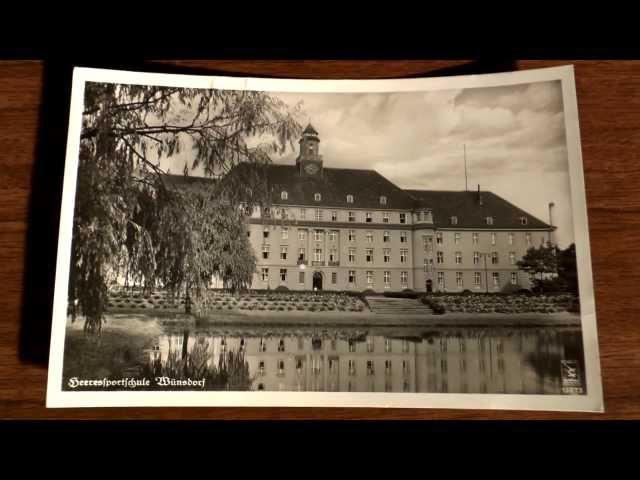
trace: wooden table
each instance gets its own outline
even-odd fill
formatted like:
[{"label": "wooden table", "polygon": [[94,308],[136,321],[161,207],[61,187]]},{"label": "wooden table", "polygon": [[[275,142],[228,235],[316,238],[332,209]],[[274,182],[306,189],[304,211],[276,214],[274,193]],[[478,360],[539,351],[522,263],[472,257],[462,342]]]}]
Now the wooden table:
[{"label": "wooden table", "polygon": [[[60,189],[66,134],[65,124],[69,82],[53,65],[35,61],[8,61],[0,64],[0,284],[4,290],[0,309],[0,418],[126,418],[145,419],[168,418],[297,418],[320,419],[364,418],[409,419],[522,419],[526,418],[621,419],[640,418],[640,262],[636,261],[640,254],[640,61],[524,61],[515,63],[518,69],[538,68],[573,63],[575,67],[588,205],[606,414],[575,414],[489,411],[380,409],[222,408],[45,409],[45,397],[48,349]],[[451,61],[182,61],[164,63],[158,68],[195,67],[217,74],[310,78],[375,78],[429,75],[433,70],[463,64]]]}]

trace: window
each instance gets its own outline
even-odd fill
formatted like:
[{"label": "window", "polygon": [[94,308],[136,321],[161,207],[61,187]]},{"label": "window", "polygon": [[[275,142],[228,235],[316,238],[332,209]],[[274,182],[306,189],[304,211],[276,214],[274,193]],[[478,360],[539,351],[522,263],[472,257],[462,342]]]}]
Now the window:
[{"label": "window", "polygon": [[262,212],[262,216],[266,218],[270,218],[271,214],[270,212],[270,208],[268,207],[263,207]]},{"label": "window", "polygon": [[405,213],[401,213],[399,215],[401,225],[406,223],[406,215]]},{"label": "window", "polygon": [[356,274],[354,270],[349,270],[348,275],[348,283],[353,284],[357,283],[356,282]]},{"label": "window", "polygon": [[304,219],[303,220],[306,218],[306,209],[304,208],[300,208],[300,219]]},{"label": "window", "polygon": [[324,232],[321,230],[315,230],[314,233],[314,239],[316,242],[321,241],[322,241]]},{"label": "window", "polygon": [[365,249],[365,255],[367,264],[368,263],[372,263],[373,261],[373,249]]},{"label": "window", "polygon": [[288,217],[287,209],[283,208],[282,208],[278,210],[279,216],[282,219],[287,219]]},{"label": "window", "polygon": [[251,233],[248,229],[247,233],[247,237],[250,237],[251,235]]},{"label": "window", "polygon": [[387,197],[385,196],[380,196],[379,201],[381,205],[386,205],[387,203]]},{"label": "window", "polygon": [[388,212],[384,212],[383,215],[383,223],[389,223],[389,214]]},{"label": "window", "polygon": [[281,230],[281,237],[283,240],[287,240],[288,238],[289,230],[287,227],[283,227]]},{"label": "window", "polygon": [[433,247],[433,237],[430,235],[423,235],[423,243],[424,251],[427,252],[431,252]]},{"label": "window", "polygon": [[372,271],[366,271],[366,276],[367,284],[369,287],[373,286],[374,280],[374,272]]},{"label": "window", "polygon": [[472,240],[473,244],[478,244],[479,242],[479,233],[475,232],[472,235]]},{"label": "window", "polygon": [[509,252],[509,261],[511,265],[515,265],[516,263],[516,256],[515,252],[511,251],[513,252]]},{"label": "window", "polygon": [[288,247],[286,246],[281,246],[280,251],[280,258],[281,260],[285,260],[287,259]]},{"label": "window", "polygon": [[[385,338],[385,352],[387,353],[391,353],[392,349],[392,344],[391,339],[387,338]],[[389,363],[390,365],[390,360]]]},{"label": "window", "polygon": [[464,285],[463,282],[463,272],[456,272],[456,284],[458,287],[462,287]]},{"label": "window", "polygon": [[283,360],[279,360],[278,363],[278,371],[277,375],[279,376],[283,376],[284,374],[284,362]]},{"label": "window", "polygon": [[437,283],[439,288],[443,289],[444,287],[444,272],[437,272]]},{"label": "window", "polygon": [[356,249],[354,248],[349,248],[348,253],[348,262],[351,263],[355,263]]},{"label": "window", "polygon": [[348,364],[349,375],[355,375],[356,371],[356,369],[355,360],[350,360],[349,359]]},{"label": "window", "polygon": [[267,268],[262,268],[261,271],[261,278],[263,282],[268,282],[269,278],[269,269]]},{"label": "window", "polygon": [[322,219],[322,209],[316,209],[315,212],[315,220],[317,221],[321,221]]},{"label": "window", "polygon": [[333,221],[337,221],[338,215],[337,211],[332,211],[331,214],[331,220]]},{"label": "window", "polygon": [[367,231],[366,235],[366,239],[367,243],[373,243],[373,233],[371,231]]},{"label": "window", "polygon": [[443,244],[443,234],[441,233],[436,233],[436,244],[441,245],[439,244]]},{"label": "window", "polygon": [[405,360],[403,360],[402,363],[402,368],[403,374],[408,374],[410,371],[409,366],[409,362]]},{"label": "window", "polygon": [[460,243],[461,235],[460,233],[455,233],[454,236],[454,242],[456,245]]},{"label": "window", "polygon": [[384,249],[383,250],[383,257],[384,263],[390,263],[391,249],[387,248],[386,248]]},{"label": "window", "polygon": [[[444,375],[445,374],[448,372],[448,363],[446,359],[441,359],[441,371]],[[445,388],[444,390],[446,390]]]},{"label": "window", "polygon": [[314,199],[316,202],[321,201],[321,194],[319,193],[315,193],[314,195]]},{"label": "window", "polygon": [[268,259],[269,257],[269,252],[270,246],[268,245],[263,245],[262,248],[262,255],[263,259]]},{"label": "window", "polygon": [[499,263],[498,254],[498,252],[491,252],[491,263],[494,264],[494,265]]},{"label": "window", "polygon": [[407,243],[407,232],[401,232],[400,235],[400,242],[403,243]]},{"label": "window", "polygon": [[423,263],[423,270],[425,273],[429,271],[429,266],[428,259],[426,258],[424,258]]},{"label": "window", "polygon": [[481,284],[481,272],[474,272],[474,285],[476,286],[480,286]]},{"label": "window", "polygon": [[531,244],[531,235],[530,233],[526,233],[525,236],[525,241],[527,246],[530,246]]},{"label": "window", "polygon": [[329,241],[334,242],[336,241],[338,231],[332,230],[329,234]]},{"label": "window", "polygon": [[306,259],[306,249],[304,248],[299,248],[299,252],[298,259],[300,261],[305,261]]},{"label": "window", "polygon": [[266,352],[266,341],[262,338],[260,339],[259,348],[259,352]]},{"label": "window", "polygon": [[355,235],[355,230],[349,230],[348,235],[348,241],[350,242],[354,242],[356,234]]},{"label": "window", "polygon": [[479,252],[473,252],[473,264],[477,265],[478,263],[479,265],[479,259],[480,255]]},{"label": "window", "polygon": [[283,200],[287,200],[288,198],[288,192],[286,191],[282,191],[281,194],[281,199]]},{"label": "window", "polygon": [[351,211],[349,211],[348,214],[348,221],[351,222],[355,222],[356,220],[355,216],[355,212]]},{"label": "window", "polygon": [[455,253],[455,263],[458,264],[462,264],[462,252],[458,251],[456,252]]},{"label": "window", "polygon": [[520,217],[520,221],[522,226],[527,225],[528,221],[527,217]]},{"label": "window", "polygon": [[444,256],[442,251],[438,251],[436,254],[436,261],[439,265],[440,264],[444,263]]},{"label": "window", "polygon": [[331,248],[329,256],[329,261],[332,262],[337,262],[337,252],[336,248]]},{"label": "window", "polygon": [[508,233],[508,243],[509,245],[513,245],[514,241],[514,234],[512,233]]},{"label": "window", "polygon": [[299,282],[297,283],[304,285],[305,281],[305,273],[306,272],[303,271],[299,272]]},{"label": "window", "polygon": [[366,212],[365,217],[365,222],[367,223],[371,223],[372,221],[372,213],[370,212]]},{"label": "window", "polygon": [[384,281],[384,287],[386,288],[390,288],[390,271],[384,271],[383,275]]},{"label": "window", "polygon": [[280,278],[281,282],[286,282],[287,278],[287,269],[280,269]]},{"label": "window", "polygon": [[510,280],[512,285],[517,285],[518,283],[517,272],[511,272],[510,277],[511,277]]},{"label": "window", "polygon": [[493,225],[493,217],[490,216],[485,218],[485,221],[487,225]]},{"label": "window", "polygon": [[407,287],[408,283],[408,272],[404,271],[401,271],[400,275],[400,279],[401,287]]},{"label": "window", "polygon": [[458,224],[458,220],[457,216],[453,216],[450,218],[451,224],[452,225],[456,225]]},{"label": "window", "polygon": [[496,245],[496,234],[497,233],[493,232],[491,234],[491,245]]},{"label": "window", "polygon": [[493,287],[494,286],[496,287],[500,285],[499,272],[492,272]]},{"label": "window", "polygon": [[370,375],[374,375],[374,364],[372,360],[367,360],[367,375],[372,376]]},{"label": "window", "polygon": [[390,242],[390,232],[388,231],[384,231],[383,234],[383,242]]},{"label": "window", "polygon": [[407,263],[408,249],[400,249],[400,262],[403,263]]},{"label": "window", "polygon": [[332,272],[331,276],[332,284],[337,284],[337,272]]},{"label": "window", "polygon": [[304,241],[306,237],[306,231],[304,230],[298,230],[298,237],[299,241]]},{"label": "window", "polygon": [[318,262],[322,262],[323,260],[323,250],[320,248],[316,248],[314,251],[314,261]]},{"label": "window", "polygon": [[354,196],[352,195],[347,195],[346,199],[347,203],[354,203]]},{"label": "window", "polygon": [[263,237],[264,239],[268,239],[269,237],[269,231],[268,227],[264,227],[263,232]]}]

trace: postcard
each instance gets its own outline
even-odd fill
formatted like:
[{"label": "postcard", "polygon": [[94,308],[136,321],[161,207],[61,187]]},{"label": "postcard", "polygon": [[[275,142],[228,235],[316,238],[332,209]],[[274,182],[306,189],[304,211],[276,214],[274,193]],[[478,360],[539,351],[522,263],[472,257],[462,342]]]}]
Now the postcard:
[{"label": "postcard", "polygon": [[304,80],[198,76],[77,68],[74,72],[60,225],[47,396],[47,407],[208,406],[272,406],[515,409],[602,412],[603,401],[574,70],[572,66],[484,75],[384,80]]}]

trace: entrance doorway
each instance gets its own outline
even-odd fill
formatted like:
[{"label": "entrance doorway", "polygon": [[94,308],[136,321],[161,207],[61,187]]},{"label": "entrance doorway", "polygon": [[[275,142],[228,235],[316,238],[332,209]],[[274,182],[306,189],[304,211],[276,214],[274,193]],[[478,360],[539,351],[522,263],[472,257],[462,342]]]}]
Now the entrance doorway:
[{"label": "entrance doorway", "polygon": [[314,272],[312,285],[314,292],[315,290],[319,291],[322,290],[323,278],[323,277],[321,272]]},{"label": "entrance doorway", "polygon": [[426,292],[428,293],[432,293],[433,289],[432,284],[433,283],[431,279],[427,279],[426,282]]}]

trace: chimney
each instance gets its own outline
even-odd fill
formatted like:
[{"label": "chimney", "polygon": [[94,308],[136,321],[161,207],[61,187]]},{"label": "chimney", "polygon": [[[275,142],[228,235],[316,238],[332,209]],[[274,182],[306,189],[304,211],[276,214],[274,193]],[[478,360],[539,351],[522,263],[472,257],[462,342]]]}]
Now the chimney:
[{"label": "chimney", "polygon": [[480,184],[478,184],[478,202],[481,207],[483,204],[481,192],[480,188]]}]

